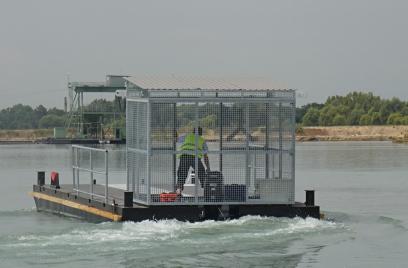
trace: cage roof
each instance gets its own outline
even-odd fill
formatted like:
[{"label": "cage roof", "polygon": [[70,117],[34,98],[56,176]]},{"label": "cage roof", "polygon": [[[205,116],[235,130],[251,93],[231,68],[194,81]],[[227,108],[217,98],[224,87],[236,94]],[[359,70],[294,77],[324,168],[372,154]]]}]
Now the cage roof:
[{"label": "cage roof", "polygon": [[194,90],[198,89],[209,90],[279,90],[286,87],[273,82],[266,78],[257,77],[247,78],[218,78],[198,77],[162,76],[133,76],[123,78],[138,88],[150,90]]}]

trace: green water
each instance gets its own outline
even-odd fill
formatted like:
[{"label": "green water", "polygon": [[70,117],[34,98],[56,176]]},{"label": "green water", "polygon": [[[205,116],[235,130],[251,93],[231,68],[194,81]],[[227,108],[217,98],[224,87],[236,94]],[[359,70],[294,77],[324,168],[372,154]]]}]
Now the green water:
[{"label": "green water", "polygon": [[[328,219],[323,221],[310,218],[305,219],[269,218],[253,216],[224,222],[185,223],[172,220],[158,221],[92,224],[75,219],[36,212],[33,201],[27,194],[36,178],[36,170],[59,170],[62,182],[69,182],[71,175],[70,146],[38,145],[12,145],[0,146],[0,267],[221,267],[405,267],[408,262],[408,201],[408,146],[391,144],[387,142],[352,142],[330,143],[297,143],[296,200],[304,201],[304,189],[313,188],[317,190],[316,199]],[[110,147],[118,151],[111,154],[112,180],[118,183],[123,182],[124,157],[120,147]]]}]

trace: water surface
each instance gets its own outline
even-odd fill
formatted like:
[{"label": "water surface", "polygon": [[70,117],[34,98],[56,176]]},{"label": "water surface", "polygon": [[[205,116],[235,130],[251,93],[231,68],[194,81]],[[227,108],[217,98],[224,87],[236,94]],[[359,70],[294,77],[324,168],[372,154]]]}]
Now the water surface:
[{"label": "water surface", "polygon": [[[35,212],[33,200],[27,195],[36,179],[36,170],[59,170],[61,182],[70,182],[72,176],[70,147],[63,145],[0,145],[0,267],[88,267],[92,265],[99,267],[176,267],[191,266],[226,267],[405,267],[408,260],[408,215],[407,202],[408,146],[382,142],[297,143],[296,196],[297,201],[304,201],[304,189],[317,189],[316,200],[329,220],[279,218],[250,216],[224,222],[207,221],[199,223],[180,222],[175,220],[93,224],[71,218]],[[111,155],[112,180],[117,183],[124,183],[123,171],[125,160],[121,147],[109,147],[115,150]]]}]

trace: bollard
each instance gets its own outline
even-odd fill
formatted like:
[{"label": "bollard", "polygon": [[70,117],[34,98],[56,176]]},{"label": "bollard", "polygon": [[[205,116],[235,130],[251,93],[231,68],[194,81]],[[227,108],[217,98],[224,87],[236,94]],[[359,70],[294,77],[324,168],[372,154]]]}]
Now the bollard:
[{"label": "bollard", "polygon": [[125,191],[124,194],[124,206],[127,207],[133,207],[133,192],[129,191]]},{"label": "bollard", "polygon": [[314,206],[315,204],[315,191],[313,190],[305,190],[306,194],[306,200],[305,205],[308,206]]},{"label": "bollard", "polygon": [[38,171],[37,174],[37,185],[42,186],[45,184],[45,172],[43,171]]},{"label": "bollard", "polygon": [[60,189],[59,180],[59,173],[55,171],[52,171],[51,174],[51,178],[50,176],[51,181],[50,185],[55,188],[58,189]]}]

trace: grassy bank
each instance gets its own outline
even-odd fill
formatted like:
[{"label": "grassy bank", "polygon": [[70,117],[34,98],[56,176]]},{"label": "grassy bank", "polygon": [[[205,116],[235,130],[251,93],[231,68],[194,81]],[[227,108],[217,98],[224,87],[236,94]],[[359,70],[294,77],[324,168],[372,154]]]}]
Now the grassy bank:
[{"label": "grassy bank", "polygon": [[297,140],[300,141],[370,141],[386,141],[384,140],[403,141],[408,135],[408,126],[339,126],[335,127],[303,127],[298,129],[297,134]]},{"label": "grassy bank", "polygon": [[23,130],[0,130],[0,141],[34,141],[40,139],[48,138],[53,136],[53,129],[27,129]]},{"label": "grassy bank", "polygon": [[[391,140],[397,142],[408,142],[408,126],[339,126],[335,127],[300,127],[297,131],[297,140],[300,141],[382,141]],[[0,141],[29,141],[27,142],[53,137],[53,129],[35,129],[31,130],[0,130]],[[218,139],[218,134],[210,132],[207,133],[205,138],[209,140]],[[253,133],[253,137],[262,136],[265,134],[259,133]]]}]

